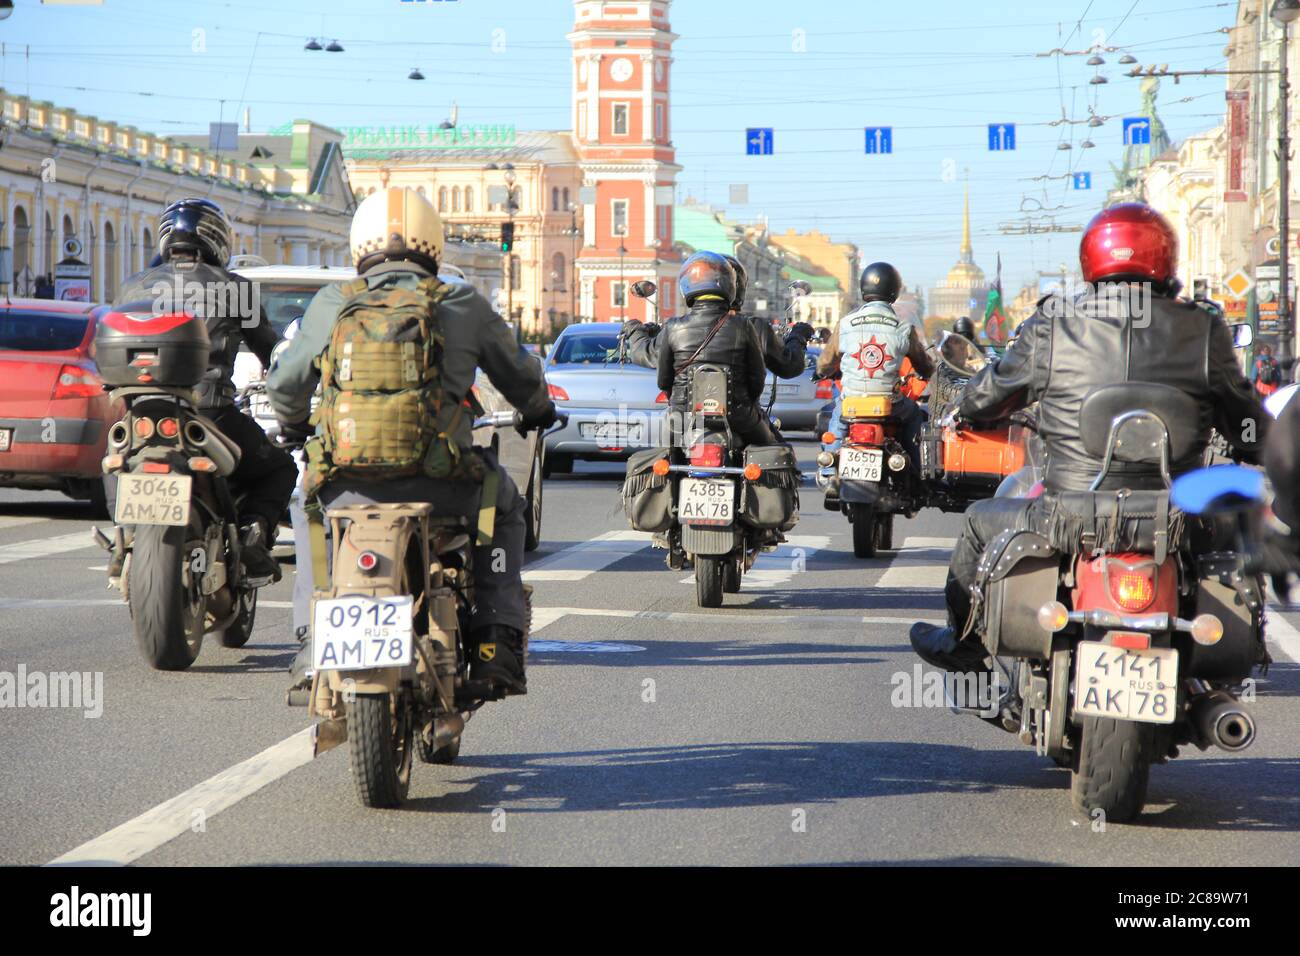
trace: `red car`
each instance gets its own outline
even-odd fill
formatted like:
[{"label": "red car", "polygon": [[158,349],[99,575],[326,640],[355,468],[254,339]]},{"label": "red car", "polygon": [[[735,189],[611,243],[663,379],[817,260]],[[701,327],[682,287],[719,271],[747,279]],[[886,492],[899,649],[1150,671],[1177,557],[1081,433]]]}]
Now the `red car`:
[{"label": "red car", "polygon": [[0,300],[0,487],[60,490],[76,499],[89,500],[97,513],[105,510],[105,488],[101,466],[108,428],[122,415],[121,403],[113,403],[103,388],[90,352],[98,315],[102,310],[89,303],[36,299]]}]

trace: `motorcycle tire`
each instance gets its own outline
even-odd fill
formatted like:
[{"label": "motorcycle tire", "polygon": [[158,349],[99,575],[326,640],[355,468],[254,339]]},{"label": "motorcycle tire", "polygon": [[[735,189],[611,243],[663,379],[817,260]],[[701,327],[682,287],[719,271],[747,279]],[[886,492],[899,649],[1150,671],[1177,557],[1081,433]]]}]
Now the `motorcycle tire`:
[{"label": "motorcycle tire", "polygon": [[697,605],[702,608],[719,608],[723,602],[723,594],[724,564],[732,559],[726,558],[697,556],[695,560],[695,578],[697,597]]},{"label": "motorcycle tire", "polygon": [[1086,716],[1083,720],[1078,750],[1078,767],[1072,773],[1072,799],[1075,809],[1092,817],[1099,809],[1107,822],[1127,822],[1141,814],[1145,801],[1153,752],[1154,728],[1151,724]]},{"label": "motorcycle tire", "polygon": [[397,714],[393,712],[388,693],[374,694],[356,694],[346,705],[350,767],[357,794],[362,805],[371,808],[397,808],[405,800],[409,790],[414,744],[414,728],[405,701],[400,699]]},{"label": "motorcycle tire", "polygon": [[895,515],[891,514],[877,516],[875,542],[877,551],[884,551],[893,550],[893,532]]},{"label": "motorcycle tire", "polygon": [[871,558],[876,555],[877,547],[877,539],[876,534],[877,518],[871,505],[853,503],[851,517],[854,554],[856,558]]},{"label": "motorcycle tire", "polygon": [[198,591],[197,582],[192,582],[186,594],[185,571],[187,565],[186,528],[178,526],[140,525],[135,530],[128,585],[128,600],[136,644],[154,670],[179,671],[189,668],[198,657],[203,639],[206,601]]},{"label": "motorcycle tire", "polygon": [[722,571],[722,584],[723,592],[729,594],[739,593],[741,589],[742,571],[742,559],[738,557],[724,560]]},{"label": "motorcycle tire", "polygon": [[238,616],[220,635],[220,644],[226,648],[240,648],[246,645],[251,636],[254,626],[257,607],[258,590],[253,590],[241,592],[240,599],[240,610]]}]

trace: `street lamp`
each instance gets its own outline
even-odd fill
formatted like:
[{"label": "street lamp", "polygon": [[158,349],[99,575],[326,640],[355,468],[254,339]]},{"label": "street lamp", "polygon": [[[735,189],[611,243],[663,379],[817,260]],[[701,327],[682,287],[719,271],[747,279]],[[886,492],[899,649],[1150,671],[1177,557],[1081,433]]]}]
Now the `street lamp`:
[{"label": "street lamp", "polygon": [[1300,16],[1300,0],[1274,0],[1270,16],[1281,28],[1279,60],[1279,84],[1278,116],[1279,132],[1277,157],[1279,194],[1278,202],[1279,234],[1280,239],[1278,313],[1281,324],[1277,361],[1286,373],[1291,373],[1295,360],[1294,351],[1295,326],[1292,317],[1289,291],[1290,273],[1289,173],[1290,149],[1289,122],[1289,84],[1288,61],[1289,25]]},{"label": "street lamp", "polygon": [[577,224],[577,213],[578,207],[577,203],[570,201],[567,206],[567,210],[571,215],[570,235],[572,239],[572,254],[570,263],[572,274],[570,291],[571,299],[571,308],[570,317],[573,322],[577,322],[577,289],[578,281],[577,274],[578,240],[579,232]]},{"label": "street lamp", "polygon": [[[504,178],[507,190],[506,212],[513,236],[513,219],[516,208],[514,197],[513,186],[517,179],[513,165],[509,163],[504,163]],[[512,247],[507,253],[506,269],[507,277],[507,316],[509,321],[514,321],[513,304],[514,287],[515,283],[513,263],[516,259],[512,242]],[[516,326],[517,339],[522,342],[522,318]]]},{"label": "street lamp", "polygon": [[618,252],[620,259],[620,321],[626,321],[626,313],[625,315],[627,293],[624,268],[624,262],[627,251],[621,240]]}]

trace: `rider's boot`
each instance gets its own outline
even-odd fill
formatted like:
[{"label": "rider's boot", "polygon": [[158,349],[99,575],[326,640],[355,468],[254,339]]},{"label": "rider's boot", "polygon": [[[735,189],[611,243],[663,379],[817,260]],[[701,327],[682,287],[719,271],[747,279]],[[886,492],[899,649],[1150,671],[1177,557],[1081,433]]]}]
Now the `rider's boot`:
[{"label": "rider's boot", "polygon": [[271,554],[270,547],[273,540],[261,519],[253,518],[240,526],[241,548],[241,557],[245,576],[253,586],[278,582],[282,575],[279,564]]},{"label": "rider's boot", "polygon": [[527,688],[524,661],[523,635],[518,629],[499,624],[492,624],[478,630],[469,635],[470,681],[487,681],[504,690],[507,696],[526,694]]}]

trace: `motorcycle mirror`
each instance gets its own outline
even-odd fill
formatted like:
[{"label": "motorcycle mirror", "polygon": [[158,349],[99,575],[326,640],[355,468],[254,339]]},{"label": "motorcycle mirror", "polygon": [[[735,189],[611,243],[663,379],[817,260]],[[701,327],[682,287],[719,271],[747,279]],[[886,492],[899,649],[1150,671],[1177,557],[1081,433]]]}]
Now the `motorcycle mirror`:
[{"label": "motorcycle mirror", "polygon": [[631,285],[631,291],[634,296],[644,299],[648,299],[656,293],[657,287],[653,281],[649,280],[641,280]]},{"label": "motorcycle mirror", "polygon": [[1260,503],[1265,497],[1264,475],[1257,470],[1239,465],[1222,465],[1195,470],[1176,479],[1171,488],[1171,502],[1187,514],[1220,514],[1243,510],[1244,507]]},{"label": "motorcycle mirror", "polygon": [[1234,348],[1246,348],[1253,344],[1254,338],[1254,329],[1248,324],[1242,324],[1235,324],[1231,326],[1233,337]]},{"label": "motorcycle mirror", "polygon": [[962,377],[971,378],[989,362],[980,347],[962,335],[955,333],[948,333],[940,346],[940,359]]}]

